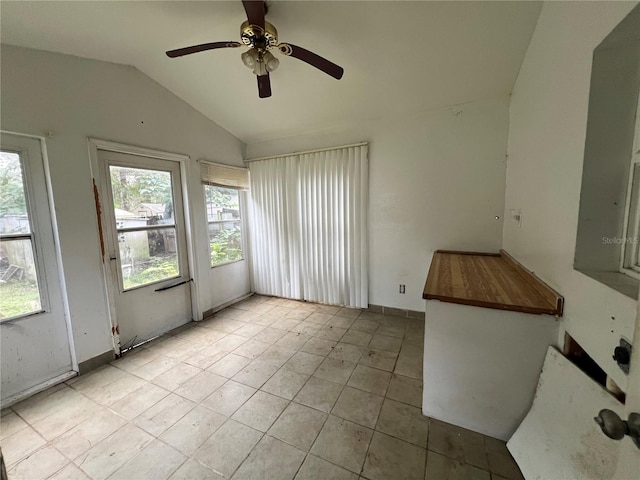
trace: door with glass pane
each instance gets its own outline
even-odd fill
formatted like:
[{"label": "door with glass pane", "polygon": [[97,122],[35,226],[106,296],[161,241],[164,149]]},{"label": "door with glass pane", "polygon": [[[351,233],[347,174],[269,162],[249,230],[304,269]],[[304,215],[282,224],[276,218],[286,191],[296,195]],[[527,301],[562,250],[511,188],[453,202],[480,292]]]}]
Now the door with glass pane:
[{"label": "door with glass pane", "polygon": [[110,281],[116,326],[121,350],[134,346],[192,320],[190,281],[182,193],[181,189],[180,166],[178,162],[113,152],[98,150],[103,188],[103,198],[102,205],[105,223],[103,227],[109,265]]},{"label": "door with glass pane", "polygon": [[41,144],[39,139],[2,133],[1,141],[0,162],[0,324],[1,380],[2,404],[9,403],[38,389],[74,374],[70,342],[70,332],[64,308],[62,287]]}]

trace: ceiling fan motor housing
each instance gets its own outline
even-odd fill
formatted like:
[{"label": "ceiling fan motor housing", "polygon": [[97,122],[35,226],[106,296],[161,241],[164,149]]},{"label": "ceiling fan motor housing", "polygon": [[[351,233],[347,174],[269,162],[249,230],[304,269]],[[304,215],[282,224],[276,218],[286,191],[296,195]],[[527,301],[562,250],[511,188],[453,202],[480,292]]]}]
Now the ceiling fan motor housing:
[{"label": "ceiling fan motor housing", "polygon": [[251,25],[247,20],[241,24],[241,41],[245,44],[260,51],[265,51],[273,47],[276,47],[278,43],[278,36],[277,29],[271,24],[265,21],[265,29],[263,29],[257,25]]}]

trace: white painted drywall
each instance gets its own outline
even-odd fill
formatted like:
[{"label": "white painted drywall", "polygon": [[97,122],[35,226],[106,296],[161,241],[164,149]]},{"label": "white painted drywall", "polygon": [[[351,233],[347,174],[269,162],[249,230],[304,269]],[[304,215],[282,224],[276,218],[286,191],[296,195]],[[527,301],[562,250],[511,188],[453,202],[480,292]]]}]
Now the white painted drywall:
[{"label": "white painted drywall", "polygon": [[548,346],[556,340],[558,325],[555,317],[475,307],[431,300],[426,302],[424,352],[424,382],[422,411],[425,415],[506,441],[511,436],[527,413],[533,400],[538,379]]},{"label": "white painted drywall", "polygon": [[[501,98],[424,112],[408,117],[394,117],[347,125],[336,124],[333,128],[300,136],[247,145],[248,158],[352,143],[369,140],[369,303],[421,311],[425,309],[422,293],[433,250],[439,249],[455,249],[496,252],[500,249],[504,192],[506,140],[508,129],[508,98]],[[399,284],[406,284],[406,294],[399,294]]]},{"label": "white painted drywall", "polygon": [[627,379],[612,359],[612,353],[621,336],[632,339],[636,307],[635,301],[572,269],[573,268],[586,129],[592,55],[594,49],[630,11],[636,2],[545,2],[511,98],[505,210],[522,209],[522,227],[507,218],[504,224],[503,247],[565,297],[564,327],[619,385],[626,387]]},{"label": "white painted drywall", "polygon": [[41,51],[3,45],[1,52],[1,125],[3,130],[36,135],[51,136],[46,143],[51,172],[51,177],[74,339],[79,363],[112,349],[111,338],[101,263],[87,141],[87,136],[189,155],[192,160],[188,170],[189,202],[196,245],[196,261],[195,284],[199,292],[199,305],[202,312],[249,291],[250,285],[246,261],[228,267],[210,268],[203,192],[200,184],[198,159],[202,158],[232,165],[242,165],[243,144],[237,139],[151,79],[132,67]]}]

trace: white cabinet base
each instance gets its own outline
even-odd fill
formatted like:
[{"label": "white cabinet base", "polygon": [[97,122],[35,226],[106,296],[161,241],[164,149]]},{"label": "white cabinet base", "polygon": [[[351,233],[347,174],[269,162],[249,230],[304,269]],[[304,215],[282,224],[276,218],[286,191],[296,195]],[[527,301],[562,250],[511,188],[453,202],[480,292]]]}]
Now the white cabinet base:
[{"label": "white cabinet base", "polygon": [[556,344],[558,324],[554,317],[475,307],[432,300],[428,300],[426,308],[424,358],[423,412],[427,416],[469,429],[502,440],[508,440],[526,415],[531,405],[548,346]]}]

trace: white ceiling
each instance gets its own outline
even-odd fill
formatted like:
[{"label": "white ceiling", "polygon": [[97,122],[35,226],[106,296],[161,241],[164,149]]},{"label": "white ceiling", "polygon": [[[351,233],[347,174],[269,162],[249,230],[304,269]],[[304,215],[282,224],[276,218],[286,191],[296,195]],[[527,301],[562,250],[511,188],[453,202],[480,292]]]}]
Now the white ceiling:
[{"label": "white ceiling", "polygon": [[256,79],[240,60],[241,48],[211,51],[171,60],[163,54],[166,50],[212,41],[239,40],[239,26],[245,18],[241,1],[117,2],[87,1],[73,2],[1,2],[1,39],[3,43],[48,50],[135,66],[246,143],[309,132],[389,115],[399,116],[429,109],[510,94],[541,8],[538,2],[317,1],[271,1],[267,19],[277,27],[280,40],[307,48],[344,67],[346,75],[338,81],[293,58],[281,58],[279,69],[271,75],[273,97],[266,99],[257,98]]}]

